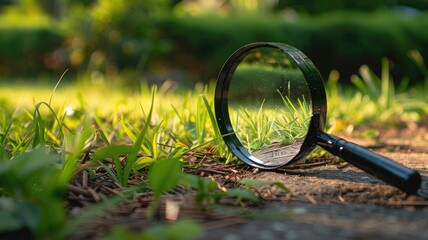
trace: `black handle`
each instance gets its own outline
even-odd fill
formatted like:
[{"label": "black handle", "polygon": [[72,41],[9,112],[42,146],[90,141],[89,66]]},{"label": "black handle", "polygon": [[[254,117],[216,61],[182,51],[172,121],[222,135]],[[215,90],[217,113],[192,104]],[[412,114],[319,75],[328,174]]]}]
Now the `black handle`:
[{"label": "black handle", "polygon": [[316,137],[317,139],[317,144],[329,152],[340,157],[346,161],[386,182],[396,187],[409,194],[415,194],[421,185],[421,177],[419,173],[400,164],[390,159],[375,153],[358,145],[318,130]]}]

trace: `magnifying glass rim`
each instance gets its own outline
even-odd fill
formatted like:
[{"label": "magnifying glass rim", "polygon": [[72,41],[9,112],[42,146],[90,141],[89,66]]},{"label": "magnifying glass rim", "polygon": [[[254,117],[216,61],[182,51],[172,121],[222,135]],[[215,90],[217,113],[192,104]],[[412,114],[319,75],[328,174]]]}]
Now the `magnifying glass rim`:
[{"label": "magnifying glass rim", "polygon": [[[302,159],[314,149],[315,143],[310,138],[315,135],[317,131],[323,129],[326,116],[327,107],[326,102],[326,96],[322,78],[318,70],[309,58],[299,50],[289,45],[283,43],[265,42],[255,42],[244,46],[235,51],[227,60],[223,66],[219,74],[215,92],[215,111],[217,124],[226,144],[233,153],[241,160],[254,167],[265,169],[271,169],[280,167],[284,165],[294,163]],[[308,132],[299,152],[293,159],[286,163],[277,165],[271,165],[265,164],[248,152],[248,151],[242,144],[236,135],[231,123],[228,106],[229,95],[228,97],[230,84],[235,71],[237,67],[246,56],[253,50],[262,47],[272,48],[280,50],[286,54],[298,67],[304,76],[308,87],[312,102],[312,112],[313,116],[311,122]]]}]

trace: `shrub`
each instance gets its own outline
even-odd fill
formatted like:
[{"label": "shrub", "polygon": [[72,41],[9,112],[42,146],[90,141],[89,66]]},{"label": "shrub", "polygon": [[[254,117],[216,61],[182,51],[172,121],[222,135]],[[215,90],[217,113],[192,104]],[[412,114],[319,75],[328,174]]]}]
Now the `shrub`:
[{"label": "shrub", "polygon": [[428,15],[408,16],[399,15],[388,12],[365,13],[357,12],[337,12],[317,16],[302,18],[295,21],[288,21],[280,17],[253,16],[241,17],[200,16],[196,17],[172,17],[160,19],[158,25],[162,32],[164,38],[171,40],[175,45],[173,51],[166,60],[176,64],[175,67],[181,67],[194,73],[199,78],[207,80],[215,77],[222,64],[231,53],[238,48],[248,43],[258,41],[272,41],[283,42],[295,46],[304,52],[312,59],[323,75],[327,77],[330,70],[337,69],[345,79],[357,72],[359,67],[364,64],[372,66],[375,70],[380,68],[380,62],[383,57],[389,58],[393,64],[392,73],[396,80],[408,75],[415,82],[423,79],[420,72],[407,56],[408,51],[416,49],[422,53],[428,52],[427,42],[428,34],[425,30],[428,26]]},{"label": "shrub", "polygon": [[162,52],[165,46],[163,42],[158,38],[154,24],[153,18],[163,13],[167,9],[168,1],[158,1],[152,0],[148,1],[130,0],[108,1],[110,0],[99,0],[88,6],[84,6],[76,5],[72,6],[66,21],[66,31],[70,39],[67,49],[70,54],[70,61],[73,66],[80,69],[84,69],[88,67],[90,71],[95,70],[108,72],[126,69],[137,70],[142,70],[149,62],[149,57],[158,52]]},{"label": "shrub", "polygon": [[42,72],[50,70],[54,67],[51,63],[49,57],[51,53],[60,47],[64,37],[59,31],[51,27],[45,26],[23,27],[8,27],[0,26],[0,53],[0,75],[21,75],[30,74],[36,72]]}]

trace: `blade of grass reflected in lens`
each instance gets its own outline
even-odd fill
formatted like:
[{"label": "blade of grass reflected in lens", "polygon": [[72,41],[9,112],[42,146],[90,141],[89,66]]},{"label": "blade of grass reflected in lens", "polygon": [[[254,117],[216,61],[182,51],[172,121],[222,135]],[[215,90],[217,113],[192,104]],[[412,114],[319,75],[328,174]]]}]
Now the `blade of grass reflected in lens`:
[{"label": "blade of grass reflected in lens", "polygon": [[242,141],[245,147],[251,152],[262,150],[264,148],[270,148],[272,144],[278,146],[278,144],[287,145],[294,143],[299,140],[304,138],[308,129],[308,124],[311,117],[311,108],[304,95],[293,102],[291,101],[289,97],[285,97],[278,91],[283,101],[284,107],[280,107],[270,108],[265,106],[265,100],[256,111],[247,107],[241,106],[236,115],[235,129],[238,129]]}]

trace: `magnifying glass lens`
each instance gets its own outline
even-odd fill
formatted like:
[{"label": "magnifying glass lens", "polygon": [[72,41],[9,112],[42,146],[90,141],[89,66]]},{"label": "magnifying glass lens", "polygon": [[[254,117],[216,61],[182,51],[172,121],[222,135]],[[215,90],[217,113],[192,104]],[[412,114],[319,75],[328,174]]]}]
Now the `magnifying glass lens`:
[{"label": "magnifying glass lens", "polygon": [[290,164],[302,159],[317,145],[363,170],[408,193],[413,194],[417,192],[421,184],[421,177],[419,173],[387,158],[348,141],[329,134],[323,131],[324,124],[326,117],[326,97],[321,76],[315,66],[302,52],[288,45],[277,43],[253,43],[240,48],[231,55],[224,65],[219,75],[215,96],[215,110],[219,129],[230,150],[239,158],[251,166],[268,169]]},{"label": "magnifying glass lens", "polygon": [[269,47],[260,47],[249,51],[237,66],[231,78],[228,94],[228,108],[231,124],[238,139],[253,157],[264,166],[280,166],[288,163],[298,154],[307,133],[309,124],[312,114],[312,105],[310,91],[306,80],[302,72],[293,60],[280,49]]}]

